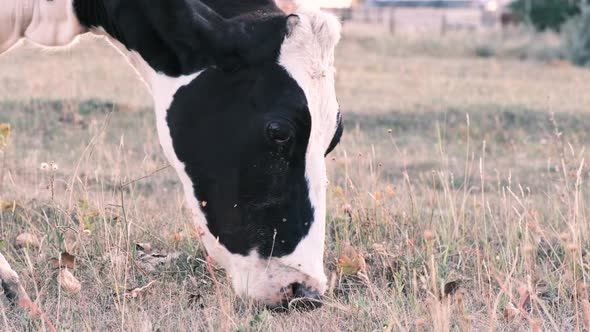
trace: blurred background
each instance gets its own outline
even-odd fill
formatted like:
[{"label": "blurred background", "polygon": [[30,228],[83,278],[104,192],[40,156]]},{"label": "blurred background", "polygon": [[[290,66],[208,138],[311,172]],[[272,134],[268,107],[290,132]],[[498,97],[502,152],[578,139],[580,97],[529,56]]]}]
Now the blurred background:
[{"label": "blurred background", "polygon": [[[0,171],[0,247],[58,326],[96,330],[216,330],[228,323],[234,331],[285,330],[365,331],[432,330],[578,331],[590,328],[590,305],[587,282],[590,278],[590,173],[588,169],[590,133],[590,11],[585,0],[309,0],[341,18],[344,36],[336,51],[337,91],[346,130],[341,144],[327,159],[329,172],[326,267],[331,282],[323,310],[278,316],[263,310],[252,310],[233,294],[222,271],[216,271],[224,292],[219,304],[188,214],[177,178],[164,159],[157,137],[151,96],[124,59],[101,38],[85,35],[75,45],[59,50],[43,50],[27,44],[0,56]],[[50,260],[66,251],[76,256],[75,277],[82,281],[82,292],[74,296],[61,295]],[[14,330],[37,329],[42,324],[12,311],[5,323]],[[24,251],[14,240],[25,232],[41,239],[34,251]],[[156,279],[158,285],[130,303],[122,293],[148,285]],[[294,2],[279,0],[285,11],[293,11]],[[39,169],[42,162],[60,165],[50,171]],[[153,255],[144,250],[146,242],[157,249]],[[231,310],[223,316],[218,309],[225,303]]]}]

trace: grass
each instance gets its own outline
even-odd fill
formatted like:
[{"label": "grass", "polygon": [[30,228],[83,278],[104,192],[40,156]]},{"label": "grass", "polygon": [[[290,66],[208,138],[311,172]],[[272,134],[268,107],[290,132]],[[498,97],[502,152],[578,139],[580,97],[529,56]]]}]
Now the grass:
[{"label": "grass", "polygon": [[[575,331],[590,330],[590,305],[587,287],[590,272],[588,206],[589,193],[586,143],[590,137],[586,87],[590,72],[560,63],[497,56],[478,58],[471,45],[453,53],[462,36],[450,34],[440,40],[403,36],[370,35],[365,27],[349,26],[339,50],[338,91],[347,130],[341,146],[328,158],[329,176],[326,267],[331,283],[324,308],[313,312],[270,313],[234,296],[223,271],[215,270],[223,292],[220,305],[195,232],[186,212],[179,182],[160,151],[150,102],[142,85],[115,52],[93,39],[59,54],[21,48],[0,59],[0,121],[12,124],[11,140],[0,165],[0,248],[23,280],[30,294],[60,330],[121,330],[140,331],[211,330],[254,331],[301,330],[353,331],[544,330]],[[45,328],[39,319],[27,317],[22,310],[0,301],[2,330],[37,330]],[[70,269],[82,285],[81,293],[69,294],[58,285],[55,260],[64,250],[76,255],[75,267]],[[40,247],[18,248],[15,238],[26,231],[40,238]],[[39,167],[43,162],[59,164],[57,171],[43,171]],[[417,45],[431,43],[439,45],[426,51]]]}]

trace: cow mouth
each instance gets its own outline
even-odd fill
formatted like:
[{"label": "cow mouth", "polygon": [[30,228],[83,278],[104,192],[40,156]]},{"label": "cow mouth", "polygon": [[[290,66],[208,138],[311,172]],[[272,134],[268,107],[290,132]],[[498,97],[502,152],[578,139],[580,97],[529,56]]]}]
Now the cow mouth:
[{"label": "cow mouth", "polygon": [[320,292],[301,283],[293,283],[288,286],[281,289],[282,300],[278,304],[266,305],[271,311],[281,313],[287,313],[295,310],[304,311],[311,311],[320,308],[323,304],[321,297]]}]

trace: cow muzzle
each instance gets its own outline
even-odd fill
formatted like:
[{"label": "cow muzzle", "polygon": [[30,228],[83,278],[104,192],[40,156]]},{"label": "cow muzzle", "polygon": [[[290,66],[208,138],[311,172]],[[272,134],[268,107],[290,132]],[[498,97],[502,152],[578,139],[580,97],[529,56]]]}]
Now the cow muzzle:
[{"label": "cow muzzle", "polygon": [[253,253],[248,256],[231,255],[225,262],[219,262],[228,270],[234,291],[244,298],[278,311],[284,311],[293,309],[308,310],[319,308],[322,302],[321,297],[325,291],[327,282],[322,263],[321,256],[316,259],[317,263],[310,266],[309,262],[294,263],[286,262],[281,258],[262,258]]},{"label": "cow muzzle", "polygon": [[280,290],[283,295],[283,298],[279,304],[272,304],[267,306],[272,310],[280,312],[292,310],[313,310],[321,307],[323,303],[322,301],[320,292],[301,283],[294,283]]}]

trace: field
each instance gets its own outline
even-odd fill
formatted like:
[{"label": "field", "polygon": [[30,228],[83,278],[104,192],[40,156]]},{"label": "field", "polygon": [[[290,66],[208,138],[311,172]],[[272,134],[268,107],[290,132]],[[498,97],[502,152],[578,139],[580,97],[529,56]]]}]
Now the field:
[{"label": "field", "polygon": [[[100,40],[85,37],[78,45],[58,52],[24,46],[0,57],[0,123],[11,123],[10,141],[0,157],[0,249],[21,277],[30,295],[60,331],[101,330],[151,331],[203,330],[262,331],[443,331],[456,330],[527,331],[590,331],[589,275],[590,271],[589,180],[587,143],[590,139],[590,72],[559,61],[525,56],[546,51],[522,49],[519,40],[458,31],[442,37],[407,34],[392,36],[368,26],[347,25],[338,52],[338,95],[347,128],[342,143],[328,159],[329,175],[326,268],[331,283],[323,308],[312,312],[272,313],[235,296],[222,270],[215,271],[223,295],[219,298],[184,203],[180,184],[159,147],[150,97],[120,56]],[[33,331],[48,329],[40,319],[2,299],[0,321],[1,330]],[[81,291],[71,294],[58,284],[59,265],[65,265],[81,283]],[[34,234],[39,243],[23,238],[22,233]],[[76,257],[74,262],[66,255],[57,260],[65,250]],[[48,170],[41,169],[42,162],[50,164]]]}]

